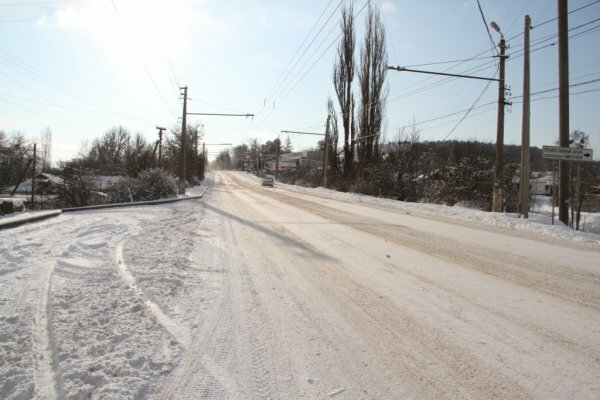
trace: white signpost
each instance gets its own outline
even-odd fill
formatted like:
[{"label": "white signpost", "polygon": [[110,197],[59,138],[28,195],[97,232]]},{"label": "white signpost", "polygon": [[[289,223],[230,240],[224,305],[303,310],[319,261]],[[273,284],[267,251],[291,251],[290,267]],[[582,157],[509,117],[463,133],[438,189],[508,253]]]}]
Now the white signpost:
[{"label": "white signpost", "polygon": [[593,161],[593,149],[568,148],[555,146],[543,146],[543,158],[548,159],[558,160],[575,161]]},{"label": "white signpost", "polygon": [[591,149],[570,148],[566,147],[550,146],[543,146],[543,158],[553,160],[553,168],[552,209],[552,224],[554,224],[554,215],[555,193],[555,173],[554,160],[573,161],[593,161],[593,150]]}]

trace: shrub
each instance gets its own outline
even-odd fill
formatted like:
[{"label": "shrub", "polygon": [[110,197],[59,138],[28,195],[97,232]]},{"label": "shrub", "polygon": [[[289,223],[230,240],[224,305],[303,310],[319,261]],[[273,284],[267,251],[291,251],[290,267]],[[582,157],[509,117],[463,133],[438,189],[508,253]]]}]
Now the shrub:
[{"label": "shrub", "polygon": [[176,195],[178,191],[177,182],[176,178],[163,169],[157,168],[153,168],[142,171],[138,176],[138,178],[134,198],[140,201],[153,200]]}]

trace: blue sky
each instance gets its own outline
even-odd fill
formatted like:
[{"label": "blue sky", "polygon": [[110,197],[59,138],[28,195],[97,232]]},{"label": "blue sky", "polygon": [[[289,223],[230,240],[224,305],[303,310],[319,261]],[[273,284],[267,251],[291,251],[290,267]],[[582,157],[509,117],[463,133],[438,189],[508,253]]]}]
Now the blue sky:
[{"label": "blue sky", "polygon": [[[0,0],[0,129],[8,132],[21,131],[34,142],[47,126],[53,131],[53,160],[72,158],[83,146],[118,124],[134,133],[141,132],[150,140],[157,140],[156,125],[171,127],[179,123],[182,109],[178,86],[189,86],[188,112],[253,113],[255,118],[211,117],[190,116],[188,120],[204,125],[207,143],[246,143],[254,137],[261,142],[278,137],[281,130],[323,132],[328,96],[335,98],[331,77],[339,31],[339,5],[350,1],[328,0],[279,1],[263,0]],[[493,76],[497,69],[492,57],[492,45],[475,0],[371,0],[371,6],[382,9],[387,35],[389,64],[436,71]],[[422,140],[467,139],[496,142],[497,84],[478,81],[390,71],[388,75],[389,99],[386,107],[385,138],[394,139],[400,127],[416,123]],[[537,146],[554,144],[558,132],[558,69],[556,37],[557,0],[480,0],[487,22],[496,21],[509,43],[506,80],[511,89],[513,106],[506,110],[505,144],[520,144],[521,116],[523,26],[525,13],[532,17],[532,92],[547,91],[532,97],[531,144]],[[569,10],[586,7],[569,15],[570,38],[571,128],[589,133],[598,158],[600,130],[600,2],[593,0],[570,0]],[[296,150],[316,145],[317,137],[293,135],[289,137]],[[357,15],[357,59],[366,12]],[[356,14],[368,1],[354,0]],[[469,59],[476,58],[462,63],[426,64]],[[500,35],[491,29],[492,40],[497,44]],[[475,104],[470,114],[459,124],[466,111]]]}]

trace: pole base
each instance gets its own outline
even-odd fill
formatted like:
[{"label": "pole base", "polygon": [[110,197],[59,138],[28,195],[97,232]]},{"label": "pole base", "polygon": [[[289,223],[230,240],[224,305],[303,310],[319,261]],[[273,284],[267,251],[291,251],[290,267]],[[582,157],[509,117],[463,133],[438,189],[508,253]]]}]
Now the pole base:
[{"label": "pole base", "polygon": [[503,192],[502,187],[499,187],[495,186],[493,190],[493,197],[492,212],[502,212],[503,198]]}]

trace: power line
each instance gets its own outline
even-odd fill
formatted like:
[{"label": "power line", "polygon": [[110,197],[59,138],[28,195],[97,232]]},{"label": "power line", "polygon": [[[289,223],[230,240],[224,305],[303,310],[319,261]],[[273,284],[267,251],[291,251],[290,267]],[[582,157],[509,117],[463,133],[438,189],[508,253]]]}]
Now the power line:
[{"label": "power line", "polygon": [[337,5],[327,19],[321,26],[319,30],[298,58],[296,58],[306,43],[334,0],[330,0],[326,7],[323,10],[291,58],[285,68],[284,68],[265,98],[263,105],[256,116],[260,116],[275,95],[294,70],[299,65],[301,60],[317,38],[330,21],[343,2],[342,0]]},{"label": "power line", "polygon": [[[294,64],[292,68],[288,71],[287,71],[294,61],[296,57],[306,42],[333,1],[334,0],[330,0],[326,7],[322,12],[317,20],[313,25],[309,32],[290,60],[288,64],[276,82],[274,88],[271,92],[267,97],[269,98],[276,93],[279,88],[283,83],[289,76],[294,69],[299,63]],[[327,19],[323,24],[310,42],[306,47],[302,53],[298,58],[298,61],[303,58],[303,57],[312,45],[328,23],[329,23],[343,2],[343,0],[338,3]]]},{"label": "power line", "polygon": [[[439,81],[420,88],[418,88],[412,91],[393,94],[387,102],[390,103],[414,95],[419,94],[451,82],[458,78],[445,78]],[[531,52],[533,52],[555,45],[555,42],[541,47],[534,47],[542,43],[557,37],[557,34],[552,34],[535,40],[534,39]],[[463,74],[470,74],[483,71],[491,67],[496,62],[488,62],[461,72]],[[600,20],[600,17],[572,28],[568,31],[573,31],[585,26],[589,25]],[[590,32],[600,29],[600,27],[594,27],[587,30],[570,36],[569,38],[571,39],[584,34]],[[466,60],[455,60],[460,63],[457,66],[474,59],[479,59],[476,57],[484,53],[479,53],[478,55]],[[515,54],[507,60],[509,61],[517,59],[523,56],[522,52],[521,54]],[[428,78],[408,87],[409,88],[433,78]],[[450,70],[456,67],[456,66],[445,69],[444,71]]]},{"label": "power line", "polygon": [[475,60],[492,59],[495,57],[491,56],[487,56],[485,57],[474,57],[467,59],[452,60],[446,61],[432,62],[428,63],[418,64],[407,65],[404,67],[409,68],[416,67],[429,66],[446,64],[461,63],[462,63]]},{"label": "power line", "polygon": [[[179,97],[180,90],[178,89],[182,86],[177,78],[173,64],[171,56],[168,49],[163,47],[162,49],[163,57],[167,64],[167,74],[172,85],[175,90],[175,94],[179,102],[180,96]],[[155,0],[152,0],[152,3],[155,17],[158,17],[159,11]]]},{"label": "power line", "polygon": [[483,11],[479,0],[477,0],[477,5],[482,19],[492,46],[492,52],[499,56],[499,54],[494,41],[492,37]]},{"label": "power line", "polygon": [[[297,79],[293,86],[288,85],[289,88],[285,94],[281,98],[278,102],[279,105],[285,101],[285,100],[304,79],[308,74],[316,65],[329,50],[337,41],[341,37],[342,33],[341,31],[336,37],[325,49],[316,59],[305,71],[303,75]],[[370,0],[367,0],[364,4],[355,15],[352,16],[354,21],[364,10],[370,3]],[[274,111],[274,109],[260,122],[259,127],[271,116]],[[321,47],[325,43],[326,37],[321,43],[317,49]],[[314,54],[317,52],[313,52],[313,56]],[[309,62],[307,61],[305,65]]]},{"label": "power line", "polygon": [[[138,56],[142,62],[144,68],[154,87],[163,103],[167,108],[174,118],[177,118],[177,115],[173,111],[167,102],[157,84],[155,79],[151,73],[144,59],[138,51],[137,53],[137,45],[136,47],[136,52]],[[114,0],[111,0],[111,3],[121,23],[124,27],[126,26],[125,22],[121,14],[118,9]]]},{"label": "power line", "polygon": [[[600,2],[600,0],[596,0],[576,9],[568,12],[566,15],[569,15],[575,12],[577,12]],[[543,22],[534,26],[532,26],[532,29],[540,27],[549,23],[555,21],[560,17],[558,16],[556,17],[551,19]]]},{"label": "power line", "polygon": [[398,53],[391,38],[392,37],[389,32],[388,26],[387,19],[385,15],[386,14],[384,10],[383,9],[383,5],[382,0],[379,0],[379,3],[382,17],[383,17],[384,26],[388,40],[391,46],[395,56],[397,60],[399,60]]},{"label": "power line", "polygon": [[[574,38],[582,36],[586,34],[591,33],[600,29],[600,25],[574,34],[569,36],[568,39],[570,40]],[[532,47],[540,45],[545,42],[555,39],[559,35],[555,34],[552,34],[545,37],[538,39],[535,44],[532,45]],[[534,48],[529,52],[532,53],[556,45],[557,43],[555,40],[554,42],[547,44],[543,46]],[[570,32],[593,23],[600,21],[600,17],[596,19],[580,25],[576,27],[569,29],[569,33]],[[513,55],[512,60],[517,59],[523,56],[521,52]]]},{"label": "power line", "polygon": [[0,4],[0,7],[25,6],[35,6],[39,5],[56,4],[61,3],[79,1],[77,0],[49,0],[47,1],[32,2],[10,3],[4,3]]},{"label": "power line", "polygon": [[[449,133],[445,136],[443,140],[446,140],[456,129],[467,117],[476,105],[480,100],[481,98],[488,89],[492,81],[490,81],[492,80],[488,81],[485,87],[471,106],[465,113],[464,115]],[[502,104],[501,107],[504,107],[504,104]],[[496,75],[495,73],[494,76]]]},{"label": "power line", "polygon": [[[342,33],[340,33],[318,57],[313,63],[288,91],[286,93],[281,99],[278,103],[282,103],[291,93],[306,76],[316,65],[333,45],[337,42],[337,40],[341,37]],[[354,21],[361,14],[370,2],[370,0],[367,0],[365,3],[353,17]]]},{"label": "power line", "polygon": [[[482,108],[497,104],[497,100],[492,101],[479,105],[475,105],[480,99],[481,95],[472,106],[466,109],[461,110],[449,113],[431,118],[407,125],[405,125],[391,129],[386,130],[384,133],[388,133],[415,125],[420,125],[444,119],[464,113],[469,114],[461,119],[462,120],[476,115],[469,113],[473,110]],[[580,82],[569,85],[569,87],[578,87],[600,82],[600,78],[581,82]],[[542,90],[531,93],[531,96],[535,96],[558,90],[558,86],[554,88]],[[592,89],[578,92],[570,93],[570,95],[574,95],[600,91],[600,89]],[[522,94],[515,96],[511,96],[511,101],[514,100],[513,104],[518,104],[521,102],[515,99],[523,98]],[[495,106],[489,110],[485,111],[487,112],[495,110]],[[549,98],[555,98],[559,96],[546,97]],[[537,98],[541,100],[546,98]],[[531,100],[535,102],[535,99]]]}]

